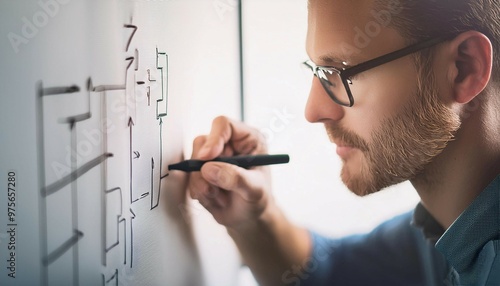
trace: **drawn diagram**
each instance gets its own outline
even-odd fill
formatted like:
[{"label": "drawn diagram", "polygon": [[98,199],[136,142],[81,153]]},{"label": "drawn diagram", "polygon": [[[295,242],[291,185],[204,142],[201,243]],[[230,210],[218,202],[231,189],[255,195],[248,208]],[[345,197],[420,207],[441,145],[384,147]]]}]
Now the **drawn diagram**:
[{"label": "drawn diagram", "polygon": [[[96,80],[89,76],[84,89],[77,85],[47,86],[41,80],[36,86],[38,157],[40,205],[42,284],[47,286],[52,282],[54,270],[66,270],[70,277],[67,285],[80,285],[80,262],[93,253],[81,252],[79,245],[87,240],[92,241],[98,236],[102,269],[101,277],[102,285],[118,285],[121,269],[134,267],[134,219],[142,214],[136,210],[135,204],[148,204],[147,210],[152,211],[159,206],[163,180],[168,176],[167,170],[162,170],[164,141],[163,123],[168,113],[168,55],[157,48],[142,51],[134,47],[134,38],[141,29],[130,23],[123,26],[124,32],[128,35],[125,45],[125,67],[124,82],[94,85]],[[93,201],[92,197],[101,203],[91,206],[100,213],[92,224],[100,224],[99,232],[85,230],[88,222],[82,223],[82,204]],[[78,112],[65,116],[64,102],[78,102]],[[85,143],[83,134],[96,133],[95,145]],[[141,66],[140,56],[152,58],[153,66]],[[65,166],[55,175],[48,175],[51,166]],[[83,156],[79,150],[85,147],[92,156]],[[146,140],[151,146],[143,144],[144,140],[135,140],[147,136],[150,140]],[[60,163],[64,157],[69,157],[69,164]],[[112,124],[116,129],[99,128]],[[81,180],[91,181],[91,184],[81,184]],[[145,133],[144,129],[153,129],[157,131]],[[143,80],[137,80],[141,75],[145,75]],[[69,154],[61,154],[68,150]]]},{"label": "drawn diagram", "polygon": [[119,280],[118,269],[115,269],[115,270],[112,276],[108,279],[107,280],[104,274],[102,274],[102,285],[114,285],[118,286],[119,284]]}]

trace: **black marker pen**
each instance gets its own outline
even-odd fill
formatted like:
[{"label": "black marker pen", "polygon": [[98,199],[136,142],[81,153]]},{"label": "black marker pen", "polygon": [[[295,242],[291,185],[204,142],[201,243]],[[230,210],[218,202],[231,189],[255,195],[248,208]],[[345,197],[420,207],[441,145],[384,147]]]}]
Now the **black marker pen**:
[{"label": "black marker pen", "polygon": [[278,154],[276,155],[245,155],[229,157],[221,157],[215,158],[211,160],[187,160],[174,164],[169,165],[168,168],[170,170],[179,170],[187,172],[200,171],[201,167],[207,162],[221,162],[233,164],[243,168],[247,168],[255,166],[259,166],[275,164],[281,164],[289,162],[289,156],[285,154]]}]

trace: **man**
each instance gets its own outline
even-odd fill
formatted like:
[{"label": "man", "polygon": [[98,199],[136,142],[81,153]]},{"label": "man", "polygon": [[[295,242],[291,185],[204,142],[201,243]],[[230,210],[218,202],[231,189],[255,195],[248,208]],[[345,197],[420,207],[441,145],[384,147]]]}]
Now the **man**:
[{"label": "man", "polygon": [[[341,179],[354,193],[363,196],[409,179],[422,199],[415,212],[397,217],[381,225],[369,234],[336,240],[327,239],[290,223],[276,205],[271,196],[268,168],[262,167],[247,170],[225,163],[206,163],[200,173],[190,174],[189,193],[212,213],[216,221],[225,226],[257,280],[265,285],[500,285],[500,119],[500,59],[493,56],[500,53],[500,3],[495,0],[310,0],[306,49],[310,58],[306,64],[315,74],[305,112],[308,121],[323,123],[343,162]],[[256,130],[236,121],[221,117],[214,120],[210,135],[195,138],[192,158],[210,159],[220,155],[259,154],[267,153],[264,141]]]}]

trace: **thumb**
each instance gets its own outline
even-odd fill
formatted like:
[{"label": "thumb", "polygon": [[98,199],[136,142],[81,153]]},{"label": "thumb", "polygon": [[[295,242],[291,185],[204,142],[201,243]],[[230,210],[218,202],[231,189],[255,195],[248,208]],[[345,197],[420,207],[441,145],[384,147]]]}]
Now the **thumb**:
[{"label": "thumb", "polygon": [[203,165],[201,171],[202,177],[210,183],[228,191],[234,192],[238,194],[248,201],[259,201],[263,196],[265,187],[261,183],[266,182],[263,171],[257,170],[248,170],[232,164],[217,162],[208,162]]}]

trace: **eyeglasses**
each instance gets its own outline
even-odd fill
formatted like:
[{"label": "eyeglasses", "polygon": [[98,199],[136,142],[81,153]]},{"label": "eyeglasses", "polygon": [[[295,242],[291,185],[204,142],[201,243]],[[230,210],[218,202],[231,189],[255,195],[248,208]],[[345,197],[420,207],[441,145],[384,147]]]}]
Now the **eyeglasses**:
[{"label": "eyeglasses", "polygon": [[[312,70],[314,74],[320,81],[327,93],[334,102],[343,106],[352,107],[354,104],[354,100],[351,89],[352,79],[355,75],[384,64],[390,62],[408,55],[433,46],[451,38],[449,36],[429,39],[424,41],[378,57],[348,68],[340,68],[329,66],[318,66],[310,60],[304,62],[303,64]],[[341,83],[345,87],[342,91]]]}]

